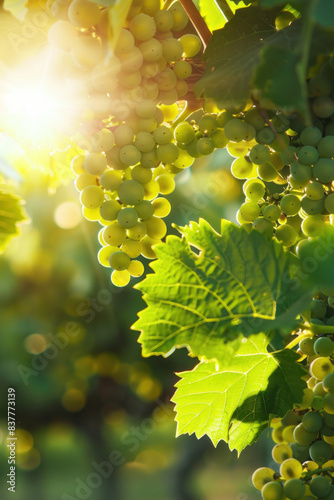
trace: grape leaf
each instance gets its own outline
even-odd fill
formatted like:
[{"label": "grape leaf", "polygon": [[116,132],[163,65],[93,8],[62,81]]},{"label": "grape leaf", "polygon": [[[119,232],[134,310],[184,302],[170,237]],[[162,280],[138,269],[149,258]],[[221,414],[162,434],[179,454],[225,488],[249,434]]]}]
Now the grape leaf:
[{"label": "grape leaf", "polygon": [[206,433],[215,445],[221,440],[228,442],[230,449],[236,449],[239,453],[247,446],[257,440],[262,430],[266,428],[272,416],[283,417],[294,404],[301,402],[306,383],[302,378],[307,371],[297,362],[298,357],[297,353],[288,349],[267,353],[268,340],[264,334],[258,334],[245,339],[229,366],[222,370],[217,368],[214,362],[201,362],[191,371],[179,373],[180,381],[176,384],[177,390],[172,400],[176,405],[177,435],[195,433],[198,439]]},{"label": "grape leaf", "polygon": [[[128,15],[132,2],[132,0],[103,0],[106,2],[104,5],[108,6],[108,16],[109,20],[108,29],[108,39],[112,49],[114,49],[118,39],[121,30],[124,25]],[[101,4],[100,0],[95,0],[100,4]]]},{"label": "grape leaf", "polygon": [[223,27],[225,25],[226,21],[222,13],[215,0],[199,0],[199,10],[207,25],[211,32]]},{"label": "grape leaf", "polygon": [[261,90],[261,97],[266,98],[275,103],[276,107],[283,108],[287,111],[297,111],[304,115],[307,113],[308,106],[304,91],[305,79],[298,70],[299,58],[292,52],[282,47],[274,45],[268,45],[261,51],[261,62],[256,68],[252,82],[252,86]]},{"label": "grape leaf", "polygon": [[24,211],[22,206],[22,202],[21,198],[3,190],[0,190],[0,251],[3,251],[6,245],[10,240],[13,237],[19,234],[18,223],[26,221],[27,217]]},{"label": "grape leaf", "polygon": [[[271,60],[271,69],[282,64],[282,52],[277,50],[270,53],[267,46],[276,46],[291,53],[290,57],[284,66],[280,81],[283,85],[280,94],[276,86],[275,92],[271,97],[276,99],[278,92],[280,102],[286,103],[291,107],[290,93],[285,91],[288,85],[294,85],[293,92],[297,91],[294,81],[296,74],[296,67],[293,54],[296,54],[296,47],[303,48],[303,26],[301,20],[296,20],[288,27],[279,31],[275,30],[275,19],[279,9],[262,10],[258,7],[250,7],[246,9],[239,9],[231,20],[221,29],[214,32],[205,54],[207,65],[204,75],[195,85],[195,92],[200,97],[204,92],[206,96],[215,100],[221,109],[233,104],[239,104],[247,100],[253,87],[252,82],[255,70],[260,65],[262,52],[279,57]],[[312,42],[310,46],[309,60],[310,64],[315,64],[318,54],[329,54],[334,42],[334,30],[321,30],[319,27],[313,30]],[[265,72],[261,71],[262,80],[260,90],[269,89],[272,84],[272,75],[265,76]],[[303,75],[299,75],[300,87]],[[304,107],[299,102],[299,109]]]},{"label": "grape leaf", "polygon": [[329,28],[334,28],[334,4],[333,0],[320,0],[313,6],[312,16],[313,20],[318,24],[324,27]]},{"label": "grape leaf", "polygon": [[143,356],[160,355],[168,356],[175,348],[186,346],[192,355],[225,363],[242,337],[257,333],[270,331],[276,328],[292,328],[299,312],[307,308],[313,291],[307,288],[307,283],[298,281],[298,287],[294,285],[299,265],[298,259],[276,242],[267,240],[263,235],[254,230],[250,232],[227,221],[222,220],[220,236],[204,219],[198,224],[194,222],[188,227],[178,229],[184,234],[182,239],[175,236],[168,236],[166,244],[159,244],[154,248],[159,259],[150,265],[156,273],[148,275],[138,286],[148,307],[139,314],[139,320],[133,325],[133,329],[141,330],[140,340]]}]

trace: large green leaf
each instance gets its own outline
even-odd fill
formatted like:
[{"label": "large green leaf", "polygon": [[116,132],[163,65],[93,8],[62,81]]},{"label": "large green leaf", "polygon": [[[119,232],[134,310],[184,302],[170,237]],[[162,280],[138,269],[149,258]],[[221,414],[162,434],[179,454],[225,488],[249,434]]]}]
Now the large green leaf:
[{"label": "large green leaf", "polygon": [[[312,290],[308,290],[304,282],[295,286],[295,274],[299,269],[299,261],[289,252],[285,252],[280,244],[268,240],[254,229],[250,232],[227,221],[222,221],[220,235],[206,221],[201,220],[199,224],[193,223],[188,227],[178,229],[184,234],[182,239],[175,236],[168,236],[166,244],[156,245],[155,250],[159,259],[151,264],[155,272],[137,286],[143,293],[148,307],[139,314],[139,320],[133,325],[134,329],[141,330],[139,341],[142,345],[143,355],[168,355],[176,348],[186,346],[192,355],[209,359],[218,359],[221,364],[225,363],[233,353],[241,337],[261,332],[268,332],[276,328],[293,328],[298,313],[307,308]],[[232,341],[231,345],[225,344]]]},{"label": "large green leaf", "polygon": [[0,190],[0,252],[4,249],[6,245],[12,237],[18,235],[19,233],[18,223],[28,220],[24,211],[22,206],[22,202],[21,198],[10,193],[2,190]]},{"label": "large green leaf", "polygon": [[199,10],[207,25],[210,30],[213,31],[221,28],[225,25],[226,21],[224,17],[215,0],[199,0]]},{"label": "large green leaf", "polygon": [[177,390],[172,400],[176,405],[178,427],[177,434],[194,433],[199,438],[207,434],[215,446],[221,439],[228,443],[231,450],[236,449],[239,453],[248,445],[257,440],[261,432],[268,424],[272,415],[282,416],[297,403],[301,402],[306,383],[302,378],[306,373],[303,367],[297,363],[298,356],[295,352],[288,349],[276,352],[268,353],[267,349],[268,339],[262,334],[247,338],[227,368],[223,370],[217,368],[214,362],[201,362],[191,371],[179,373],[181,380],[176,384]]}]

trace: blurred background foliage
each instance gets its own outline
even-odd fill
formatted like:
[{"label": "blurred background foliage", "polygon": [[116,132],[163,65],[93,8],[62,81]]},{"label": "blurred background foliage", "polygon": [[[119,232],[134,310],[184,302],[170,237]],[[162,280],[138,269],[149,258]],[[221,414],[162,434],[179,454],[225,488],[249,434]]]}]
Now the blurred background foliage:
[{"label": "blurred background foliage", "polygon": [[[13,238],[0,258],[0,373],[2,416],[0,423],[0,471],[2,486],[6,482],[8,451],[6,447],[7,412],[5,400],[8,387],[15,387],[17,403],[17,500],[54,500],[70,498],[90,498],[97,500],[244,500],[255,498],[250,481],[251,472],[264,461],[268,452],[261,442],[243,453],[240,460],[221,442],[216,450],[208,440],[185,436],[175,439],[176,427],[170,402],[178,370],[193,367],[195,363],[183,348],[169,358],[142,358],[137,338],[139,333],[130,330],[137,313],[144,305],[138,292],[130,287],[119,289],[110,284],[110,270],[100,267],[97,261],[99,223],[86,222],[81,216],[77,193],[70,182],[51,191],[48,176],[32,171],[25,174],[16,190],[26,202],[25,209],[30,221],[21,225],[21,235]],[[230,158],[226,151],[219,151],[209,159],[205,157],[177,178],[177,190],[169,197],[173,208],[167,222],[169,233],[174,232],[171,222],[183,225],[204,216],[218,231],[221,217],[233,220],[242,194],[240,184],[229,172]],[[114,451],[122,463],[96,485],[88,482],[97,465],[108,461]],[[14,181],[2,180],[7,189],[13,189]],[[79,485],[83,496],[76,496]]]}]

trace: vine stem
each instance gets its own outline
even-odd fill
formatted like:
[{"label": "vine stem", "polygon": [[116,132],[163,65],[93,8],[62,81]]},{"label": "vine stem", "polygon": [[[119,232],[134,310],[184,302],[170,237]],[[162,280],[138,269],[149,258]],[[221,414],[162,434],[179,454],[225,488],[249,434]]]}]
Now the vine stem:
[{"label": "vine stem", "polygon": [[320,467],[316,469],[310,471],[301,478],[302,479],[307,480],[315,475],[319,474],[323,472],[331,472],[333,471],[333,467],[331,466],[327,467]]},{"label": "vine stem", "polygon": [[206,49],[212,36],[212,34],[198,10],[194,4],[192,0],[179,0],[188,16],[194,27],[203,44],[204,50]]},{"label": "vine stem", "polygon": [[285,350],[286,348],[290,349],[294,347],[296,345],[302,340],[305,338],[310,338],[313,336],[308,332],[301,335],[297,335],[290,343],[285,346]]},{"label": "vine stem", "polygon": [[334,336],[334,326],[328,325],[321,325],[313,323],[311,324],[300,324],[299,327],[300,329],[307,330],[312,333],[318,335],[318,334]]},{"label": "vine stem", "polygon": [[227,2],[226,0],[215,0],[217,5],[218,5],[224,17],[227,22],[234,16],[234,14]]},{"label": "vine stem", "polygon": [[186,104],[184,108],[172,123],[172,128],[174,129],[177,125],[183,121],[185,121],[193,112],[198,110],[201,109],[200,105],[195,105],[195,106],[191,104],[191,101],[186,101]]},{"label": "vine stem", "polygon": [[275,128],[271,122],[265,109],[263,109],[260,103],[257,99],[252,98],[252,100],[255,106],[259,111],[261,115],[265,122],[274,133],[279,143],[283,146],[285,146],[281,138],[278,134]]}]

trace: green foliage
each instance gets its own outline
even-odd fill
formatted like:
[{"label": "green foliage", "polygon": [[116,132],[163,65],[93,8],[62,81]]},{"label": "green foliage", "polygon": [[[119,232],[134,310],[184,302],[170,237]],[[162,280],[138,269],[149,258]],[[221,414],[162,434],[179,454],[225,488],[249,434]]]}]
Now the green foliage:
[{"label": "green foliage", "polygon": [[27,220],[27,217],[24,211],[22,206],[22,202],[21,198],[3,190],[0,190],[0,251],[3,251],[6,245],[10,240],[13,237],[19,234],[18,222],[19,223]]},{"label": "green foliage", "polygon": [[[293,328],[298,313],[307,307],[310,297],[306,284],[300,282],[298,287],[293,286],[296,272],[299,268],[298,260],[290,253],[284,251],[281,245],[266,238],[255,230],[249,232],[223,219],[221,226],[221,234],[216,233],[206,221],[201,220],[199,224],[193,222],[189,227],[179,228],[183,239],[173,236],[167,237],[167,242],[154,248],[159,259],[151,265],[155,272],[136,287],[143,292],[148,307],[140,313],[140,318],[133,327],[142,331],[139,341],[142,345],[144,356],[161,354],[167,356],[176,348],[186,346],[192,355],[207,359],[216,359],[223,365],[231,358],[242,337],[261,332],[268,332],[276,328]],[[231,345],[225,344],[232,341]]]},{"label": "green foliage", "polygon": [[226,21],[222,13],[215,0],[199,0],[199,10],[207,25],[210,30],[213,31],[223,27]]},{"label": "green foliage", "polygon": [[312,16],[315,22],[321,26],[328,28],[333,28],[334,24],[334,4],[332,0],[321,0],[315,4],[312,12]]},{"label": "green foliage", "polygon": [[[108,7],[109,27],[109,42],[113,50],[117,42],[121,29],[125,22],[133,0],[103,0],[102,4]],[[96,3],[101,3],[100,1]]]},{"label": "green foliage", "polygon": [[236,449],[239,453],[248,445],[257,440],[261,432],[268,424],[272,415],[282,416],[296,403],[300,403],[306,383],[302,378],[306,371],[297,362],[298,356],[294,351],[286,350],[267,353],[268,339],[264,334],[250,336],[242,342],[238,351],[228,366],[219,370],[214,362],[202,362],[191,371],[177,374],[182,378],[176,385],[177,390],[172,400],[176,403],[178,434],[193,433],[199,438],[207,434],[215,446],[221,440],[228,442],[231,450]]}]

